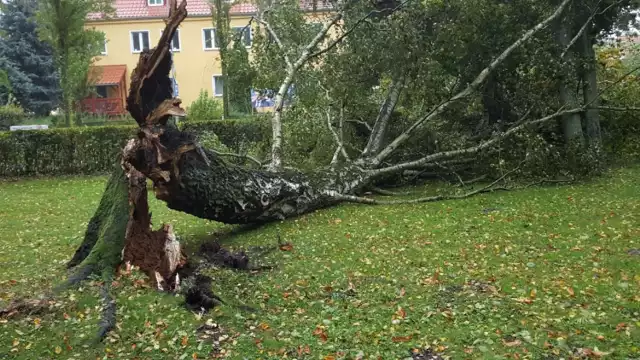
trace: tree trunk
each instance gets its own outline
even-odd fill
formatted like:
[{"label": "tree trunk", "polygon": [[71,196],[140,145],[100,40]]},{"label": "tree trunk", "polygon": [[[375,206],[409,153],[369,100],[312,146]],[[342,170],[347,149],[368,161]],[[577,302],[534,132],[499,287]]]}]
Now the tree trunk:
[{"label": "tree trunk", "polygon": [[[559,96],[562,106],[569,109],[579,107],[579,103],[577,98],[576,91],[571,86],[574,82],[575,76],[574,67],[576,63],[573,51],[568,51],[565,58],[570,65],[572,70],[559,81]],[[569,146],[580,146],[584,145],[584,138],[581,121],[580,114],[568,114],[562,117],[562,130],[565,142]],[[564,21],[560,21],[557,26],[556,33],[557,42],[562,50],[566,49],[570,44],[571,38],[569,30],[570,26]]]},{"label": "tree trunk", "polygon": [[110,177],[98,207],[86,229],[83,242],[67,265],[70,268],[74,267],[81,268],[100,274],[103,269],[114,268],[120,263],[120,252],[124,246],[125,236],[128,219],[128,197],[127,180],[119,164]]},{"label": "tree trunk", "polygon": [[597,80],[597,72],[596,68],[597,64],[596,57],[590,32],[587,30],[582,34],[581,49],[583,60],[582,72],[581,70],[583,89],[583,99],[584,103],[587,108],[585,111],[585,124],[587,139],[587,143],[589,147],[597,149],[601,147],[601,140],[600,117],[598,108],[599,104],[599,96]]},{"label": "tree trunk", "polygon": [[223,93],[222,98],[223,112],[222,117],[224,119],[229,117],[229,99],[227,66],[227,62],[229,31],[229,21],[228,12],[225,5],[222,0],[215,0],[214,3],[216,13],[215,16],[215,23],[216,27],[215,34],[219,47],[219,52],[223,82]]},{"label": "tree trunk", "polygon": [[295,72],[288,69],[288,73],[281,85],[276,95],[274,106],[274,112],[272,116],[272,142],[270,170],[276,171],[282,169],[282,148],[283,144],[282,137],[282,115],[284,104],[287,94],[287,92],[292,83]]},{"label": "tree trunk", "polygon": [[378,153],[383,145],[387,131],[388,124],[391,116],[395,108],[401,93],[405,85],[406,80],[404,76],[400,76],[393,79],[388,91],[388,93],[380,109],[372,130],[372,133],[363,152],[363,158],[368,158]]},{"label": "tree trunk", "polygon": [[[155,194],[158,199],[165,201],[169,208],[202,218],[230,224],[260,223],[288,218],[336,204],[335,193],[353,193],[361,188],[368,179],[365,173],[354,167],[340,167],[323,169],[311,174],[304,174],[296,171],[280,172],[268,172],[248,169],[226,163],[214,153],[206,150],[198,150],[191,145],[191,140],[186,133],[167,129],[159,146],[178,149],[170,161],[163,163],[156,157],[157,151],[147,148],[144,142],[138,142],[135,149],[129,152],[126,160],[153,181]],[[181,140],[181,144],[169,145]],[[159,164],[154,168],[147,164]]]}]

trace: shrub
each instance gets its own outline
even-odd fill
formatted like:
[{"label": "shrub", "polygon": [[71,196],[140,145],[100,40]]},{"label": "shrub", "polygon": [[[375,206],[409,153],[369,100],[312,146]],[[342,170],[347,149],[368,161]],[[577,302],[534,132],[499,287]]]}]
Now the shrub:
[{"label": "shrub", "polygon": [[196,134],[200,137],[207,136],[208,133],[215,134],[221,143],[225,145],[230,151],[243,154],[250,153],[259,156],[269,146],[270,134],[271,129],[269,124],[264,118],[248,118],[244,119],[239,119],[219,121],[189,121],[181,124],[182,129]]},{"label": "shrub", "polygon": [[26,116],[24,110],[20,106],[12,104],[0,106],[0,131],[9,130],[10,126],[18,124],[22,122]]},{"label": "shrub", "polygon": [[[126,141],[134,136],[137,126],[86,126],[71,128],[57,128],[46,130],[30,131],[0,132],[0,177],[17,177],[21,176],[91,174],[109,172]],[[212,148],[219,151],[253,155],[263,159],[268,150],[270,135],[269,122],[253,119],[185,123],[180,126],[185,130],[194,133],[205,147]],[[234,163],[242,162],[237,159],[225,158]]]},{"label": "shrub", "polygon": [[188,117],[188,121],[193,120],[209,120],[220,119],[222,116],[222,106],[220,102],[211,97],[206,90],[201,90],[199,96],[187,109]]},{"label": "shrub", "polygon": [[135,127],[131,126],[86,127],[28,131],[4,132],[0,133],[0,177],[30,176],[37,175],[88,174],[107,172],[111,170],[119,152],[129,138],[135,136]]}]

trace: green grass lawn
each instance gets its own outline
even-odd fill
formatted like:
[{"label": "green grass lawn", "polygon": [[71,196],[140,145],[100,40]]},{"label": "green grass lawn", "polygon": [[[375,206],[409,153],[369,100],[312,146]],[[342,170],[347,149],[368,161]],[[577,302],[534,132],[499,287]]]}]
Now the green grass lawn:
[{"label": "green grass lawn", "polygon": [[[640,168],[618,170],[592,183],[572,186],[535,188],[515,192],[488,194],[460,201],[385,207],[345,205],[261,228],[234,233],[227,227],[172,211],[153,199],[154,226],[171,221],[190,249],[217,237],[229,248],[276,244],[276,232],[294,245],[292,251],[274,251],[259,261],[276,266],[271,272],[251,273],[226,269],[211,271],[215,292],[230,304],[202,316],[184,310],[179,297],[157,293],[142,284],[139,272],[114,283],[118,304],[118,327],[101,345],[91,344],[100,314],[96,282],[87,282],[81,289],[68,292],[52,303],[52,312],[0,321],[0,358],[39,359],[213,359],[211,338],[195,329],[206,322],[218,324],[224,332],[217,353],[230,359],[401,359],[410,357],[410,349],[428,347],[451,359],[566,359],[601,355],[613,359],[640,358],[640,256],[632,249],[640,249]],[[105,181],[104,177],[27,180],[0,184],[0,306],[13,298],[38,295],[65,277],[64,265],[82,239],[83,231],[99,200]],[[418,194],[434,193],[433,187],[412,189]],[[256,313],[239,309],[240,303],[257,309]]]}]

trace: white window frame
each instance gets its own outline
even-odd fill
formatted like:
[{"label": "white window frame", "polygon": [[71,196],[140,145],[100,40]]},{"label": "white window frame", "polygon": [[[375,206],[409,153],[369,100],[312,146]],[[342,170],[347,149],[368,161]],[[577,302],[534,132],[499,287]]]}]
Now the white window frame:
[{"label": "white window frame", "polygon": [[147,5],[150,6],[163,6],[164,4],[164,0],[159,0],[160,1],[160,4],[155,3],[158,1],[158,0],[147,0]]},{"label": "white window frame", "polygon": [[220,98],[224,96],[224,86],[222,90],[221,88],[221,93],[220,95],[216,94],[216,85],[215,78],[217,77],[221,77],[224,75],[220,74],[213,74],[212,77],[212,91],[213,97],[218,98]]},{"label": "white window frame", "polygon": [[[201,32],[203,49],[205,51],[212,51],[219,50],[216,38],[216,28],[214,27],[210,27],[206,28],[202,28]],[[212,48],[208,48],[206,47],[205,34],[205,30],[213,30],[212,35],[212,43],[213,47]]]},{"label": "white window frame", "polygon": [[[171,38],[171,51],[174,52],[179,52],[181,51],[182,43],[180,33],[180,29],[176,29],[176,35],[178,39],[179,45],[180,47],[176,49],[177,48],[173,48],[173,42]],[[160,36],[162,36],[163,32],[163,30],[160,30]]]},{"label": "white window frame", "polygon": [[141,50],[139,51],[134,50],[133,39],[133,33],[141,33],[146,32],[148,36],[149,44],[150,49],[151,47],[152,42],[151,40],[151,36],[150,38],[151,32],[148,30],[132,30],[131,29],[129,39],[130,37],[130,48],[132,53],[137,54],[141,53],[144,49],[143,48],[143,42],[141,41],[140,40]]},{"label": "white window frame", "polygon": [[251,47],[253,43],[253,35],[251,26],[235,26],[231,27],[232,31],[234,30],[232,29],[243,29],[247,28],[247,29],[249,33],[250,44],[249,45],[245,45],[246,48],[251,48]]},{"label": "white window frame", "polygon": [[105,36],[103,47],[103,50],[101,50],[101,55],[108,55],[108,48],[107,43],[108,41]]}]

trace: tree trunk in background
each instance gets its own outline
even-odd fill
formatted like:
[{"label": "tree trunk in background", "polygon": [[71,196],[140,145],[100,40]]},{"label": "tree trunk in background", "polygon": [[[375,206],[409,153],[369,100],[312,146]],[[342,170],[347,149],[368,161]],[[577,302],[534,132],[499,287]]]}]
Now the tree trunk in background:
[{"label": "tree trunk in background", "polygon": [[580,44],[580,50],[583,60],[583,65],[581,71],[583,90],[583,98],[584,104],[588,106],[585,113],[585,126],[588,146],[592,148],[601,148],[601,142],[600,114],[597,108],[599,104],[599,96],[597,78],[597,65],[596,54],[593,48],[593,42],[588,28],[583,34]]},{"label": "tree trunk in background", "polygon": [[215,14],[215,37],[218,44],[221,68],[221,73],[223,81],[223,93],[222,97],[223,113],[223,119],[229,118],[229,98],[227,68],[227,56],[229,33],[229,25],[228,6],[221,0],[214,0]]},{"label": "tree trunk in background", "polygon": [[[559,80],[559,98],[563,107],[569,109],[580,107],[575,89],[572,85],[576,77],[575,68],[576,60],[573,52],[569,50],[564,58],[569,64],[571,71]],[[584,138],[580,114],[570,114],[562,116],[562,130],[564,138],[566,144],[572,146],[580,146],[584,145]],[[565,21],[561,21],[557,24],[556,31],[556,38],[562,52],[570,44],[571,38],[569,29],[570,25],[566,23],[566,18]]]}]

